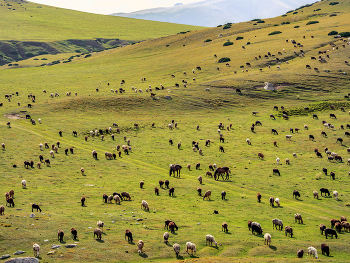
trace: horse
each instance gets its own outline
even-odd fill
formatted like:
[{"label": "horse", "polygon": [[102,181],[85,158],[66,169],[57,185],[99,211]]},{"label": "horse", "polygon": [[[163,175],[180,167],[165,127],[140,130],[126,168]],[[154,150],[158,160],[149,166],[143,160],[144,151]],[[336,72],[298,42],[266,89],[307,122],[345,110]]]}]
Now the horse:
[{"label": "horse", "polygon": [[180,179],[180,172],[182,168],[183,167],[177,164],[174,164],[170,166],[169,175],[170,177],[172,173],[173,173],[175,177],[175,170],[176,172],[176,177],[177,175]]},{"label": "horse", "polygon": [[[214,177],[215,179],[217,175],[218,180],[220,175],[222,176],[223,180],[229,180],[229,176],[230,170],[228,167],[219,167],[215,170]],[[226,174],[226,177],[224,178],[223,174]]]}]

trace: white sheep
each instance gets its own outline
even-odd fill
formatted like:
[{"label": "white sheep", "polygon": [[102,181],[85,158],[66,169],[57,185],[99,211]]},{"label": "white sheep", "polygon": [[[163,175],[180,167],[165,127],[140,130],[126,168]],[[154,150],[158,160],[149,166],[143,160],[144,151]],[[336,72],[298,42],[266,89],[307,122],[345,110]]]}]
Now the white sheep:
[{"label": "white sheep", "polygon": [[308,130],[308,127],[305,123],[304,128],[304,129]]},{"label": "white sheep", "polygon": [[90,133],[91,138],[92,137],[94,132],[91,130]]},{"label": "white sheep", "polygon": [[220,135],[221,131],[221,130],[219,129],[217,130]]},{"label": "white sheep", "polygon": [[205,91],[210,91],[210,88],[206,88]]},{"label": "white sheep", "polygon": [[111,89],[111,92],[114,93],[114,91],[115,90]]},{"label": "white sheep", "polygon": [[41,142],[39,145],[40,150],[42,151],[43,149],[43,144]]},{"label": "white sheep", "polygon": [[275,198],[275,202],[278,206],[279,208],[280,206],[280,202],[279,198]]},{"label": "white sheep", "polygon": [[135,89],[135,93],[139,92],[138,91],[136,87]]},{"label": "white sheep", "polygon": [[295,153],[293,153],[293,157],[297,157],[297,154]]},{"label": "white sheep", "polygon": [[120,198],[117,194],[116,196],[115,194],[114,199],[116,203],[116,204],[120,204],[121,202]]},{"label": "white sheep", "polygon": [[180,245],[176,243],[173,245],[173,249],[176,254],[176,257],[178,257],[180,250]]},{"label": "white sheep", "polygon": [[39,117],[38,121],[40,125],[41,123],[41,119]]},{"label": "white sheep", "polygon": [[337,201],[338,199],[338,192],[337,191],[333,191],[333,196],[334,196]]},{"label": "white sheep", "polygon": [[214,237],[212,235],[208,234],[206,236],[206,246],[209,241],[209,245],[212,246],[213,241],[216,247],[217,246],[217,242],[216,242]]},{"label": "white sheep", "polygon": [[147,202],[144,200],[142,200],[141,206],[141,210],[142,208],[145,209],[147,211],[149,211],[149,207]]},{"label": "white sheep", "polygon": [[292,135],[286,135],[286,139],[289,139],[289,141],[292,137]]},{"label": "white sheep", "polygon": [[5,149],[5,143],[2,143],[2,148]]},{"label": "white sheep", "polygon": [[267,232],[264,236],[264,244],[268,245],[269,247],[271,244],[271,235],[268,233]]},{"label": "white sheep", "polygon": [[51,157],[54,158],[54,151],[52,149],[50,152]]},{"label": "white sheep", "polygon": [[98,130],[95,130],[95,136],[99,135],[98,134]]},{"label": "white sheep", "polygon": [[140,91],[138,92],[143,93],[143,90],[141,89],[138,90]]},{"label": "white sheep", "polygon": [[22,186],[22,188],[26,189],[26,180],[23,179],[21,182]]},{"label": "white sheep", "polygon": [[249,138],[247,138],[246,141],[248,144],[249,145],[251,145],[251,142]]},{"label": "white sheep", "polygon": [[169,233],[167,232],[166,231],[163,235],[164,243],[168,243]]},{"label": "white sheep", "polygon": [[81,167],[81,170],[80,168],[82,175],[84,175],[84,171],[85,171],[83,167]]},{"label": "white sheep", "polygon": [[196,152],[197,148],[196,150],[196,147],[193,147],[193,151]]},{"label": "white sheep", "polygon": [[40,246],[37,244],[35,244],[33,245],[34,257],[39,257],[40,250]]},{"label": "white sheep", "polygon": [[188,253],[189,248],[190,249],[192,253],[193,256],[193,252],[196,253],[196,247],[194,243],[188,242],[186,244],[186,252]]},{"label": "white sheep", "polygon": [[173,129],[173,123],[169,123],[171,124],[168,124],[168,128],[171,129]]},{"label": "white sheep", "polygon": [[317,260],[318,258],[317,250],[313,247],[308,247],[308,257],[310,254],[310,258],[312,256],[314,256]]},{"label": "white sheep", "polygon": [[215,169],[217,169],[217,166],[214,162],[213,167]]},{"label": "white sheep", "polygon": [[287,165],[291,164],[290,163],[290,162],[289,158],[285,158],[287,159],[285,160]]},{"label": "white sheep", "polygon": [[97,224],[98,228],[100,228],[101,229],[102,227],[102,233],[103,231],[104,222],[100,221],[98,221]]},{"label": "white sheep", "polygon": [[141,240],[139,240],[137,244],[138,250],[139,255],[141,252],[142,254],[142,250],[144,246],[144,242]]},{"label": "white sheep", "polygon": [[276,158],[276,163],[279,164],[280,160],[280,158]]},{"label": "white sheep", "polygon": [[112,127],[109,127],[108,130],[111,134],[112,131]]}]

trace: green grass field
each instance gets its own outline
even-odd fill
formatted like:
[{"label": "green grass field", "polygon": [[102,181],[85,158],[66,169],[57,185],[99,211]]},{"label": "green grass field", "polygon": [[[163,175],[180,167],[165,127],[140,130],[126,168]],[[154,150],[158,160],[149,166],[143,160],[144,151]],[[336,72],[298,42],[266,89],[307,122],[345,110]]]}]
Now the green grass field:
[{"label": "green grass field", "polygon": [[[165,24],[163,29],[171,36],[148,40],[133,45],[92,53],[90,57],[76,57],[65,63],[75,53],[48,54],[17,62],[18,66],[1,66],[1,142],[7,146],[0,150],[2,174],[0,183],[3,194],[13,188],[15,208],[6,207],[4,197],[5,214],[0,217],[0,255],[12,254],[19,249],[27,252],[23,256],[32,256],[32,246],[35,242],[41,246],[40,262],[108,262],[177,262],[172,245],[179,242],[181,249],[179,260],[196,262],[296,262],[296,251],[303,248],[306,260],[307,247],[314,246],[323,262],[349,262],[349,232],[338,233],[338,239],[326,238],[320,234],[319,226],[322,222],[329,228],[331,218],[349,217],[349,169],[347,163],[350,140],[344,134],[348,129],[350,103],[344,96],[349,93],[349,44],[327,35],[330,31],[347,32],[349,27],[349,0],[331,6],[329,1],[322,1],[309,7],[254,25],[253,21],[235,24],[229,29],[219,27],[172,35]],[[206,177],[208,164],[231,167],[230,179],[226,181]],[[265,246],[263,236],[252,235],[247,226],[247,220],[259,221],[265,233],[272,234],[271,247]],[[103,203],[102,194],[129,192],[133,200],[123,201],[120,205]],[[106,160],[104,152],[118,153],[116,146],[126,145],[124,138],[130,139],[132,151],[113,160]],[[170,234],[169,245],[163,243],[164,223],[167,219],[173,220],[180,228],[175,234]],[[89,132],[110,127],[118,122],[120,133],[114,128],[115,141],[107,133],[102,141],[101,136],[90,136]],[[314,199],[312,191],[323,187],[340,192],[337,201],[331,196]],[[153,192],[159,180],[169,180],[176,193],[172,198],[164,187],[158,197]],[[50,159],[52,165],[25,169],[22,162],[32,160],[37,164],[39,155]],[[33,10],[44,17],[55,11],[58,22],[68,10],[44,7]],[[286,236],[284,232],[271,228],[275,217],[294,230],[293,238]],[[58,141],[62,144],[53,159],[47,149],[40,151],[39,144],[47,142],[50,146]],[[68,39],[72,27],[68,25],[46,39]],[[169,164],[177,163],[183,167],[180,178],[169,177]],[[105,223],[101,242],[92,237],[98,219]],[[343,162],[328,162],[324,147],[342,156]],[[184,252],[187,241],[196,243],[197,252],[194,257]],[[197,186],[212,192],[211,200],[205,200],[197,194]],[[218,243],[217,247],[205,246],[205,234],[212,234]],[[326,64],[310,58],[327,49]],[[132,231],[135,243],[130,244],[123,239],[126,228]],[[282,86],[276,91],[263,90],[264,81]],[[221,130],[226,142],[219,142],[218,122],[233,128]],[[323,242],[330,246],[330,257],[322,255],[320,247]],[[272,208],[269,204],[269,197],[280,198],[281,206]],[[40,205],[42,213],[34,211],[35,217],[30,219],[32,202]],[[144,253],[137,254],[137,240],[145,241]],[[62,245],[57,239],[57,229],[64,229],[65,235]],[[203,154],[192,151],[192,141],[198,141]],[[294,213],[302,213],[304,224],[294,223]],[[78,240],[73,240],[69,233],[72,226],[78,230]],[[149,213],[140,208],[141,200],[146,200],[150,207]],[[216,62],[222,57],[230,57],[229,66]],[[282,104],[290,117],[284,121],[280,108]],[[221,232],[221,223],[228,222],[229,233]],[[173,119],[179,126],[171,131],[167,126]],[[26,113],[36,120],[36,126],[25,119]],[[300,190],[301,198],[295,199],[292,195],[293,190]],[[329,122],[336,128],[328,130],[321,120]],[[250,127],[258,120],[262,122],[252,133]],[[65,155],[64,149],[74,147],[74,154]],[[304,47],[295,48],[290,39],[300,42]],[[300,130],[287,140],[291,128]],[[49,66],[39,66],[58,60],[62,63]],[[315,148],[319,149],[324,158],[316,158]],[[83,19],[90,20],[93,15],[80,13]],[[21,187],[21,179],[27,180],[27,190]],[[86,39],[93,35],[93,30],[85,30]],[[86,197],[86,207],[80,204],[81,195]],[[281,176],[271,174],[274,168],[279,168]],[[262,202],[258,204],[256,196],[259,191],[262,195]],[[319,24],[305,25],[309,20],[318,20]],[[70,243],[77,243],[77,248],[64,248]],[[226,200],[221,200],[221,191],[227,191]],[[98,160],[92,158],[92,150],[97,150]],[[124,94],[113,92],[120,88],[126,89]],[[273,36],[267,34],[277,30],[283,32]],[[338,136],[344,139],[343,145],[336,142]],[[9,101],[4,98],[5,94],[14,94]],[[150,98],[149,85],[156,95]],[[35,104],[27,97],[35,94]],[[330,171],[335,173],[335,180],[330,180]],[[228,39],[235,44],[222,46]],[[324,167],[328,169],[328,177],[321,171]],[[63,246],[57,250],[50,247],[58,244]],[[270,134],[273,128],[278,130],[278,135]],[[265,155],[263,160],[258,158],[259,151]],[[198,183],[198,176],[203,176],[203,184]],[[151,39],[138,34],[139,40]],[[330,119],[330,113],[336,114],[337,119]],[[219,145],[224,147],[225,153],[219,152]],[[210,146],[204,146],[207,139],[211,140]],[[194,169],[197,163],[201,164],[200,170]],[[144,188],[140,189],[139,182],[144,181]],[[71,131],[78,131],[78,136],[74,137]],[[281,160],[280,165],[275,164],[278,156]],[[317,114],[319,119],[313,119],[311,114]],[[309,140],[309,135],[314,135],[315,140]],[[279,70],[277,58],[282,62]],[[324,130],[328,137],[320,136]],[[291,165],[284,164],[287,157]],[[259,111],[255,117],[251,111]],[[247,137],[253,143],[248,146]],[[269,118],[274,113],[276,120]]]}]

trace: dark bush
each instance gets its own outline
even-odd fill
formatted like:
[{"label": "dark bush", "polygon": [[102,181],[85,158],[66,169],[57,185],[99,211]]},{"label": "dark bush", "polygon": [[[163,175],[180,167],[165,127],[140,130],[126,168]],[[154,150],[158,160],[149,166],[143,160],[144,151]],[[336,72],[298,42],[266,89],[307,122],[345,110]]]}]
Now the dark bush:
[{"label": "dark bush", "polygon": [[209,39],[207,39],[203,42],[211,42],[213,40]]},{"label": "dark bush", "polygon": [[41,51],[40,50],[39,55],[41,55],[50,54],[46,51]]},{"label": "dark bush", "polygon": [[24,55],[28,58],[29,58],[36,56],[32,53],[27,53]]},{"label": "dark bush", "polygon": [[261,20],[257,21],[257,23],[265,23],[265,21],[264,20]]},{"label": "dark bush", "polygon": [[320,11],[322,9],[315,9],[317,10],[313,10],[316,11]]},{"label": "dark bush", "polygon": [[233,42],[229,41],[226,42],[222,45],[225,46],[233,45]]},{"label": "dark bush", "polygon": [[47,58],[43,58],[40,60],[47,60]]},{"label": "dark bush", "polygon": [[231,61],[231,59],[227,57],[222,57],[224,58],[220,58],[218,62],[218,63],[222,63]]},{"label": "dark bush", "polygon": [[333,2],[329,3],[329,5],[336,5],[340,3],[338,2]]},{"label": "dark bush", "polygon": [[320,22],[318,21],[309,21],[306,25],[316,24]]},{"label": "dark bush", "polygon": [[167,44],[166,47],[169,47],[169,44]]},{"label": "dark bush", "polygon": [[236,37],[236,40],[240,40],[244,38],[242,37]]},{"label": "dark bush", "polygon": [[76,49],[75,51],[76,53],[80,53],[82,52],[78,49]]},{"label": "dark bush", "polygon": [[222,25],[218,25],[217,27],[222,27]]},{"label": "dark bush", "polygon": [[338,33],[338,31],[332,31],[328,33],[329,36],[333,35],[337,35]]},{"label": "dark bush", "polygon": [[297,14],[299,12],[296,11],[294,12],[293,13],[293,14]]},{"label": "dark bush", "polygon": [[91,54],[87,54],[87,56],[86,54],[84,58],[92,57],[91,56]]},{"label": "dark bush", "polygon": [[274,24],[274,26],[280,26],[278,24]]},{"label": "dark bush", "polygon": [[225,25],[223,28],[223,30],[231,28],[231,26],[229,25]]},{"label": "dark bush", "polygon": [[299,28],[301,26],[294,26],[294,28]]},{"label": "dark bush", "polygon": [[282,16],[282,17],[286,17],[288,15],[285,14],[283,15]]},{"label": "dark bush", "polygon": [[282,33],[281,31],[274,31],[268,34],[269,35],[274,35]]},{"label": "dark bush", "polygon": [[40,60],[38,58],[34,58],[33,60]]},{"label": "dark bush", "polygon": [[337,14],[331,14],[330,17],[337,16]]},{"label": "dark bush", "polygon": [[350,32],[342,32],[338,34],[342,36],[340,37],[350,37]]},{"label": "dark bush", "polygon": [[253,25],[257,25],[255,22]]},{"label": "dark bush", "polygon": [[18,66],[19,64],[18,63],[14,63],[13,66]]},{"label": "dark bush", "polygon": [[250,45],[251,43],[252,42],[247,42],[246,45]]},{"label": "dark bush", "polygon": [[290,24],[290,22],[288,21],[284,22],[282,22],[281,25],[288,24]]},{"label": "dark bush", "polygon": [[240,68],[244,68],[244,65],[241,65]]},{"label": "dark bush", "polygon": [[12,64],[8,64],[8,66],[12,66]]},{"label": "dark bush", "polygon": [[17,51],[13,50],[9,52],[9,53],[13,55],[17,55],[18,54]]}]

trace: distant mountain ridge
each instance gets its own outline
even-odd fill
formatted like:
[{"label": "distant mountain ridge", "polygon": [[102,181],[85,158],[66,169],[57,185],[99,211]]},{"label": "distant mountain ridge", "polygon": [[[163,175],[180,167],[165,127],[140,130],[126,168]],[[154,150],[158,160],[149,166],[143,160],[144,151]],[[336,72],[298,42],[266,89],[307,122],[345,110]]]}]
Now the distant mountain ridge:
[{"label": "distant mountain ridge", "polygon": [[258,18],[263,19],[278,16],[304,5],[314,3],[314,0],[247,0],[243,1],[239,0],[207,0],[190,4],[177,4],[172,7],[162,7],[137,11],[129,13],[114,13],[111,15],[149,20],[182,24],[212,27],[222,24],[229,23],[235,23],[247,21]]}]

